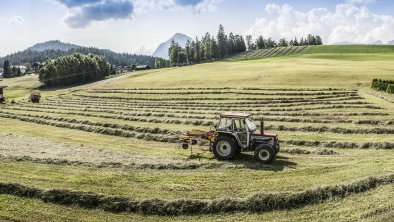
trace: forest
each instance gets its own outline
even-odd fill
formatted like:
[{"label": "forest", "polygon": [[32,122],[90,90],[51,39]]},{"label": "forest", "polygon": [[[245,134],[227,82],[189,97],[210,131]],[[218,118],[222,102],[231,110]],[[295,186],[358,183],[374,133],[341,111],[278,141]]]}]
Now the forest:
[{"label": "forest", "polygon": [[65,56],[70,55],[76,53],[85,54],[83,55],[93,54],[105,57],[108,62],[116,66],[129,66],[134,64],[137,65],[148,65],[154,68],[155,62],[155,58],[151,56],[144,55],[140,55],[124,53],[116,53],[110,50],[105,49],[101,49],[90,47],[81,47],[77,48],[73,48],[68,50],[52,50],[54,49],[40,51],[34,50],[29,49],[8,55],[0,59],[0,64],[3,64],[6,59],[13,64],[32,64],[36,62],[40,62],[41,63],[47,60],[55,59],[61,56]]},{"label": "forest", "polygon": [[294,46],[311,45],[322,45],[323,42],[320,36],[309,34],[306,38],[302,37],[299,41],[296,37],[288,42],[284,37],[277,42],[270,37],[265,39],[263,36],[258,36],[254,41],[251,35],[247,35],[245,40],[242,35],[230,33],[228,35],[225,33],[223,25],[220,25],[216,37],[207,32],[200,40],[196,37],[195,41],[188,41],[184,47],[181,47],[177,42],[172,41],[169,50],[169,62],[159,58],[155,61],[157,69],[168,66],[173,66],[186,65],[212,61],[220,60],[235,54],[247,51],[280,47]]},{"label": "forest", "polygon": [[50,60],[46,62],[44,66],[40,69],[39,74],[39,80],[46,86],[58,86],[73,85],[85,83],[103,79],[108,76],[111,72],[111,66],[103,56],[99,56],[92,54],[85,55],[78,53],[76,53],[71,55],[60,57],[55,60]]}]

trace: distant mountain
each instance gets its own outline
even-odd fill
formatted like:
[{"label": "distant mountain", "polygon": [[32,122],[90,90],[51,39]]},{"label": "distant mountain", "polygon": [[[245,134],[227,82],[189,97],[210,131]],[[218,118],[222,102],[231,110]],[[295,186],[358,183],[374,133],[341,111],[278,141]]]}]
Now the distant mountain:
[{"label": "distant mountain", "polygon": [[346,42],[342,42],[334,43],[334,45],[352,45],[356,44],[356,43],[345,41]]},{"label": "distant mountain", "polygon": [[80,46],[69,43],[64,43],[58,40],[52,40],[36,44],[33,46],[28,48],[28,50],[37,51],[42,52],[40,51],[51,50],[58,50],[67,51],[71,49],[78,48],[82,47]]},{"label": "distant mountain", "polygon": [[193,39],[183,34],[179,33],[176,34],[165,42],[159,45],[158,47],[153,54],[154,57],[158,57],[162,58],[169,59],[168,50],[170,47],[171,41],[173,40],[178,43],[183,47],[185,47],[187,40],[193,41]]},{"label": "distant mountain", "polygon": [[68,43],[64,43],[57,40],[52,41],[48,41],[43,43],[39,43],[25,50],[8,55],[0,58],[0,64],[3,64],[4,60],[7,59],[9,60],[11,64],[17,65],[26,64],[32,64],[36,62],[43,62],[49,59],[55,59],[61,56],[69,55],[75,53],[87,54],[91,53],[96,55],[100,55],[106,57],[107,61],[111,64],[118,66],[143,65],[148,65],[153,68],[155,63],[155,58],[151,56],[133,54],[123,53],[117,53],[107,49],[100,49],[91,47],[87,47],[79,46],[72,44]]},{"label": "distant mountain", "polygon": [[388,42],[387,45],[394,45],[394,40],[392,40]]},{"label": "distant mountain", "polygon": [[380,40],[378,40],[372,43],[374,45],[381,45],[384,43]]}]

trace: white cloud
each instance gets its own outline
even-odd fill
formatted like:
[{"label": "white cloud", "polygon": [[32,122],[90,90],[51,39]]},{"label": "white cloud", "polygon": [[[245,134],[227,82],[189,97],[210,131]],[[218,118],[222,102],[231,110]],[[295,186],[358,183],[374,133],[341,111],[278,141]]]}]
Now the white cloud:
[{"label": "white cloud", "polygon": [[24,23],[24,21],[23,17],[15,15],[11,17],[8,19],[8,24],[13,25],[20,24]]},{"label": "white cloud", "polygon": [[200,13],[207,12],[211,12],[217,10],[217,5],[224,0],[204,0],[198,4],[193,8],[195,12]]},{"label": "white cloud", "polygon": [[347,3],[360,4],[369,4],[374,3],[377,1],[375,0],[346,0]]},{"label": "white cloud", "polygon": [[188,1],[166,0],[132,0],[135,7],[135,11],[138,15],[140,13],[144,13],[161,10],[171,10],[173,11],[189,9],[196,13],[199,13],[215,11],[217,9],[217,5],[224,0],[202,0]]},{"label": "white cloud", "polygon": [[[390,15],[381,15],[373,13],[365,6],[360,6],[348,3],[348,4],[338,4],[333,12],[325,8],[316,8],[306,12],[296,10],[291,6],[287,4],[283,5],[270,4],[266,6],[265,10],[270,16],[266,18],[256,18],[254,25],[244,34],[250,34],[254,36],[262,35],[266,37],[271,37],[277,40],[283,37],[290,39],[297,37],[302,37],[310,33],[320,35],[325,43],[353,42],[358,43],[371,43],[378,40],[386,42],[394,39],[394,17]],[[363,0],[351,0],[354,2],[360,2]]]}]

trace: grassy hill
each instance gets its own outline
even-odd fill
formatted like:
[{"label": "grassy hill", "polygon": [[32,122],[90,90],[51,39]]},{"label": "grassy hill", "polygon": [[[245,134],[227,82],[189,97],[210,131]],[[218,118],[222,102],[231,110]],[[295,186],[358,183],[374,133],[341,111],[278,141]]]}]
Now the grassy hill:
[{"label": "grassy hill", "polygon": [[[344,60],[382,60],[384,56],[394,53],[394,45],[323,45],[321,46],[297,46],[281,47],[266,49],[255,50],[238,54],[226,59],[226,61],[235,61],[250,60],[270,58],[274,57],[291,56],[313,58],[324,58]],[[374,59],[373,56],[377,55],[378,57]],[[390,57],[386,59],[392,59]]]},{"label": "grassy hill", "polygon": [[[110,79],[73,88],[42,92],[44,98],[40,104],[31,104],[25,101],[24,93],[37,82],[36,76],[2,80],[1,84],[10,86],[5,92],[18,102],[0,107],[0,160],[0,220],[49,221],[169,221],[257,221],[388,221],[393,217],[394,147],[394,96],[369,89],[372,78],[393,79],[394,55],[378,47],[375,52],[356,53],[361,46],[307,47],[299,54],[251,60],[233,60],[182,67],[136,72]],[[217,120],[218,114],[225,111],[236,111],[252,113],[257,123],[263,116],[267,132],[278,134],[281,141],[281,149],[274,164],[264,165],[256,163],[251,153],[246,153],[231,161],[216,161],[206,146],[194,146],[193,151],[180,149],[175,140],[179,132],[194,129],[208,130]],[[261,55],[269,52],[253,52]]]}]

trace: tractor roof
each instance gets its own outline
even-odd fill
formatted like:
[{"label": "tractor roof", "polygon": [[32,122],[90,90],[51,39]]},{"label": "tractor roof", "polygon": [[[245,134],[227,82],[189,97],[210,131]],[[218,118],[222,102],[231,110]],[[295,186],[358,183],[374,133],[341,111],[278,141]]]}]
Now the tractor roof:
[{"label": "tractor roof", "polygon": [[221,114],[220,113],[220,117],[225,118],[246,118],[251,116],[251,114],[242,113],[232,112],[225,112]]}]

